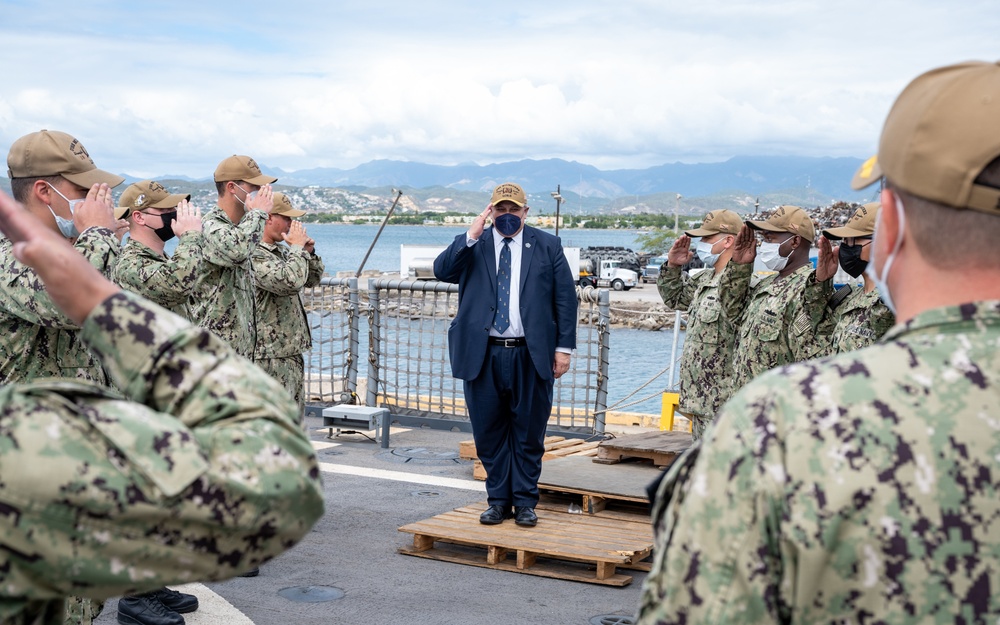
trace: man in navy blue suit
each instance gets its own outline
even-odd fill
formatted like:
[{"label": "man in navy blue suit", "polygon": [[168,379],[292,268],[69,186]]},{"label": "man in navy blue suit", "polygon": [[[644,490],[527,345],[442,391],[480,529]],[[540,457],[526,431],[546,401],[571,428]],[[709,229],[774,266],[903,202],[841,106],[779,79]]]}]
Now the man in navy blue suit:
[{"label": "man in navy blue suit", "polygon": [[[565,257],[559,238],[523,224],[529,209],[524,191],[518,184],[504,183],[495,188],[490,205],[476,218],[468,232],[460,235],[435,259],[434,268],[437,279],[459,284],[459,310],[449,329],[449,350],[453,376],[462,379],[479,459],[487,472],[488,509],[479,517],[482,524],[495,525],[513,517],[517,525],[529,527],[538,524],[535,512],[545,431],[551,410],[554,380],[567,372],[576,342],[577,302],[574,277]],[[493,217],[494,227],[483,229],[489,217]]]}]

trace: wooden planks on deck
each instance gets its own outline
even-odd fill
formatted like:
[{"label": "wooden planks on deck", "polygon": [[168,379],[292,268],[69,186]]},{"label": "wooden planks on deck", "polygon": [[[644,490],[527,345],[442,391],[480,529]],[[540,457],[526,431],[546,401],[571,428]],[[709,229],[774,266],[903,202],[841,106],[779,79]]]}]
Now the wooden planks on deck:
[{"label": "wooden planks on deck", "polygon": [[584,512],[592,514],[604,510],[609,502],[623,502],[649,504],[645,487],[659,476],[660,470],[646,463],[638,464],[633,463],[614,465],[595,464],[592,458],[570,457],[553,460],[543,464],[538,485],[539,489],[578,496],[582,498],[581,507]]},{"label": "wooden planks on deck", "polygon": [[647,571],[642,562],[652,551],[652,529],[647,515],[622,513],[589,515],[569,513],[559,504],[541,504],[535,508],[539,524],[532,528],[519,527],[511,519],[495,527],[479,524],[479,515],[488,507],[484,501],[400,527],[399,531],[413,534],[413,546],[399,548],[399,553],[432,559],[548,577],[613,586],[626,586],[633,577],[617,572],[617,568],[636,568]]},{"label": "wooden planks on deck", "polygon": [[[598,446],[601,441],[588,441],[573,438],[569,439],[559,436],[549,436],[544,439],[544,447],[545,451],[542,458],[543,462],[559,458],[570,457],[595,457],[598,452]],[[486,472],[482,464],[478,459],[474,441],[460,441],[459,448],[459,458],[474,460],[473,473],[474,480],[486,480]]]},{"label": "wooden planks on deck", "polygon": [[664,468],[670,465],[677,457],[691,446],[693,441],[691,434],[673,431],[660,431],[655,432],[625,435],[600,442],[597,455],[593,462],[604,464],[617,464],[626,459],[650,459],[655,466]]}]

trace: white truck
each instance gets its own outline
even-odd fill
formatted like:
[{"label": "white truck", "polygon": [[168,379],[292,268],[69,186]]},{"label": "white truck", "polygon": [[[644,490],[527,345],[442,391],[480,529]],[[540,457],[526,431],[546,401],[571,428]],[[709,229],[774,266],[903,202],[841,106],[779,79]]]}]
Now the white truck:
[{"label": "white truck", "polygon": [[584,287],[589,286],[596,288],[610,288],[617,291],[627,291],[638,285],[638,275],[635,271],[620,267],[621,261],[615,260],[599,260],[599,272],[594,272],[594,264],[592,260],[580,260],[579,284]]}]

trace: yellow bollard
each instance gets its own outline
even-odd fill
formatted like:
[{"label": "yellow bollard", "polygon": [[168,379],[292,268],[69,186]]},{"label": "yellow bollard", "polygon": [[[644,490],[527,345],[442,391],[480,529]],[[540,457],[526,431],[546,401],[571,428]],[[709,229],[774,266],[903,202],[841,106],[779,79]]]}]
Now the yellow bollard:
[{"label": "yellow bollard", "polygon": [[660,431],[672,431],[674,426],[675,411],[679,403],[679,394],[664,392],[662,396],[660,427]]}]

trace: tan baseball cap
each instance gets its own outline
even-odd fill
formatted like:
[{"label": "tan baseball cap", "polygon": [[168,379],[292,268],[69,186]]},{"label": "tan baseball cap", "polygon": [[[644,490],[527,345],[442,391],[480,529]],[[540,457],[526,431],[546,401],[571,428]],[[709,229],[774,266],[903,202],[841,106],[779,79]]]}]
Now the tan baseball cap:
[{"label": "tan baseball cap", "polygon": [[120,197],[115,212],[116,219],[124,218],[133,211],[151,208],[174,208],[183,200],[190,200],[190,194],[171,194],[161,183],[150,180],[145,180],[133,184],[126,188]]},{"label": "tan baseball cap", "polygon": [[273,195],[273,205],[272,214],[276,214],[291,218],[301,217],[306,214],[306,211],[295,209],[290,200],[284,193],[276,192]]},{"label": "tan baseball cap", "polygon": [[974,180],[989,163],[1000,156],[1000,62],[966,62],[932,70],[917,77],[899,95],[888,115],[880,138],[878,154],[864,163],[852,179],[852,188],[859,189],[869,186],[884,176],[904,190],[917,196],[958,208],[965,208],[1000,215],[1000,189],[974,184]]},{"label": "tan baseball cap", "polygon": [[94,184],[105,183],[114,188],[124,182],[124,178],[97,168],[86,149],[77,139],[66,133],[58,131],[41,130],[24,136],[15,141],[9,151],[7,161],[9,178],[35,178],[60,175],[80,187],[90,189]]},{"label": "tan baseball cap", "polygon": [[823,236],[830,240],[839,240],[844,238],[867,237],[873,237],[877,213],[881,206],[880,202],[872,202],[859,207],[845,225],[846,226],[827,229],[822,231]]},{"label": "tan baseball cap", "polygon": [[215,182],[240,181],[259,186],[276,182],[277,178],[263,174],[259,166],[253,158],[243,155],[234,155],[223,160],[216,169],[214,175]]},{"label": "tan baseball cap", "polygon": [[509,201],[514,203],[520,207],[526,206],[527,202],[526,195],[521,186],[517,184],[507,182],[499,185],[495,188],[491,198],[491,205],[496,205],[503,201]]},{"label": "tan baseball cap", "polygon": [[756,230],[775,232],[786,232],[800,236],[812,242],[815,236],[815,227],[811,219],[803,208],[795,206],[786,205],[776,208],[767,219],[762,221],[751,221],[745,222]]},{"label": "tan baseball cap", "polygon": [[684,234],[690,237],[703,237],[713,235],[719,233],[736,235],[743,226],[743,219],[736,213],[729,210],[716,210],[707,213],[701,227],[697,229],[689,231],[685,231]]}]

